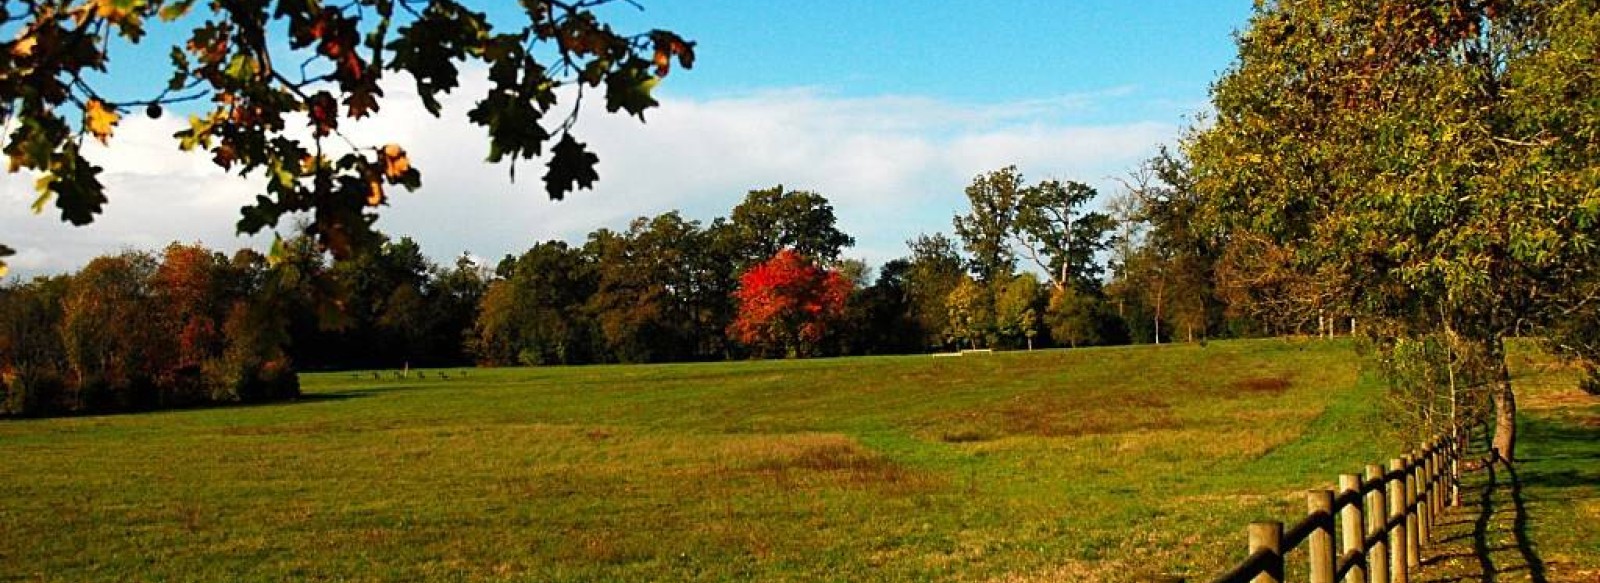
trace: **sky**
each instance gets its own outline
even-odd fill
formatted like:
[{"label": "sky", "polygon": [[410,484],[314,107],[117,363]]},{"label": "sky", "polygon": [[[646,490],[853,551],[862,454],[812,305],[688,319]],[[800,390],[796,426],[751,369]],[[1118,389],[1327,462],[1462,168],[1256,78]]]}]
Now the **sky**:
[{"label": "sky", "polygon": [[[434,260],[446,263],[463,252],[492,261],[550,238],[578,242],[596,228],[623,229],[632,218],[676,210],[701,221],[727,215],[748,191],[776,185],[823,194],[857,244],[844,255],[877,264],[906,254],[905,241],[921,233],[951,232],[951,217],[967,207],[962,189],[978,174],[1015,164],[1029,183],[1044,179],[1076,180],[1097,187],[1104,197],[1116,191],[1119,178],[1180,134],[1207,105],[1208,87],[1235,57],[1233,34],[1251,14],[1249,0],[1071,0],[984,2],[918,1],[641,0],[643,11],[618,1],[600,12],[622,32],[670,29],[698,43],[694,70],[674,70],[654,93],[662,105],[645,113],[647,122],[606,113],[591,99],[575,131],[601,159],[597,186],[554,203],[543,195],[541,165],[523,162],[513,182],[509,166],[486,164],[487,139],[464,115],[486,86],[480,72],[469,71],[437,120],[425,113],[403,77],[389,83],[383,112],[346,130],[361,145],[400,143],[423,174],[422,189],[393,193],[376,226],[392,237],[412,236]],[[156,119],[127,114],[108,148],[93,146],[85,154],[103,167],[109,205],[93,225],[75,228],[59,221],[53,207],[34,215],[33,175],[0,173],[0,242],[19,250],[10,262],[17,277],[72,271],[98,255],[130,248],[156,250],[171,242],[199,242],[221,250],[267,245],[269,233],[245,238],[233,232],[239,209],[261,190],[261,179],[228,175],[199,153],[181,153],[170,136],[183,122],[179,114]],[[171,76],[163,56],[181,34],[169,26],[138,46],[113,52],[110,75],[95,82],[113,99],[148,98]],[[498,22],[514,22],[511,2],[481,2]]]}]

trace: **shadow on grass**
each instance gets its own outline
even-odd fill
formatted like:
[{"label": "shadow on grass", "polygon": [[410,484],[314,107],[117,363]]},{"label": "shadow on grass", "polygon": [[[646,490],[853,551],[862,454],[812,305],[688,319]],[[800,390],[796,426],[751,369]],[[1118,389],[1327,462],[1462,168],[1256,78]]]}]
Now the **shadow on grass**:
[{"label": "shadow on grass", "polygon": [[1494,504],[1493,495],[1497,484],[1495,468],[1495,464],[1488,464],[1485,468],[1488,477],[1480,492],[1479,509],[1473,531],[1473,551],[1478,560],[1482,579],[1486,583],[1493,583],[1496,579],[1497,572],[1488,543],[1490,520],[1494,513]]},{"label": "shadow on grass", "polygon": [[70,412],[55,414],[49,414],[22,416],[0,416],[0,422],[12,421],[50,419],[77,419],[101,417],[121,417],[192,411],[246,409],[341,401],[372,396],[372,390],[349,390],[306,394],[292,398],[262,401],[242,402],[218,402],[169,407],[122,410]]},{"label": "shadow on grass", "polygon": [[1589,486],[1600,482],[1600,426],[1593,427],[1562,422],[1552,419],[1530,418],[1520,425],[1525,441],[1530,445],[1528,455],[1523,456],[1522,482],[1539,490],[1564,489],[1579,486]]},{"label": "shadow on grass", "polygon": [[[1547,568],[1530,533],[1531,520],[1529,487],[1540,495],[1533,501],[1555,500],[1570,496],[1563,492],[1600,482],[1600,428],[1564,422],[1559,419],[1529,417],[1519,423],[1520,439],[1527,454],[1515,465],[1491,464],[1484,468],[1486,479],[1479,493],[1472,534],[1473,554],[1477,559],[1482,582],[1495,582],[1499,576],[1517,573],[1536,583],[1547,583]],[[1511,512],[1510,534],[1513,542],[1509,547],[1494,548],[1490,546],[1491,530],[1495,524],[1494,516]],[[1522,560],[1519,564],[1497,566],[1494,553],[1514,550]]]},{"label": "shadow on grass", "polygon": [[1535,550],[1527,532],[1528,522],[1528,515],[1526,501],[1523,491],[1523,485],[1518,476],[1515,465],[1508,465],[1506,470],[1511,480],[1511,496],[1515,511],[1513,531],[1517,547],[1525,562],[1529,576],[1536,583],[1543,583],[1547,581],[1544,563]]}]

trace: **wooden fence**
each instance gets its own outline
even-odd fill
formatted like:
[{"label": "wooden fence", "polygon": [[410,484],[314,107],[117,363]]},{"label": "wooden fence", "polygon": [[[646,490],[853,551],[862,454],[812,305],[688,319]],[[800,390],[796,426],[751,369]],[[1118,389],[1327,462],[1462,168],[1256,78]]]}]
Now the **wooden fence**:
[{"label": "wooden fence", "polygon": [[1307,491],[1307,517],[1286,530],[1282,521],[1254,522],[1248,528],[1249,556],[1227,573],[1213,579],[1213,583],[1284,583],[1286,554],[1304,547],[1310,583],[1407,583],[1420,565],[1422,548],[1431,541],[1431,530],[1447,508],[1460,505],[1460,479],[1472,431],[1462,430],[1435,438],[1417,452],[1390,461],[1387,470],[1376,463],[1365,467],[1365,474],[1341,474],[1338,493],[1324,489]]}]

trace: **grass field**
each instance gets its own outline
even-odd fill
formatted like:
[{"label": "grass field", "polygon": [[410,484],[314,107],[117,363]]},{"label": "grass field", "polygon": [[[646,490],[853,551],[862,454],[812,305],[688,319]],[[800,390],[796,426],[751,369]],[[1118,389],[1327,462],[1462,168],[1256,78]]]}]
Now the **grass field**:
[{"label": "grass field", "polygon": [[[1304,509],[1303,490],[1400,449],[1375,426],[1383,388],[1360,374],[1349,344],[1268,341],[1013,353],[957,358],[902,357],[649,366],[475,370],[403,380],[339,373],[303,376],[307,399],[279,405],[0,423],[0,580],[287,580],[371,581],[940,580],[971,581],[1133,580],[1166,572],[1204,579],[1242,556],[1244,524],[1259,517],[1291,518]],[[1581,533],[1568,545],[1581,555],[1594,540]]]}]

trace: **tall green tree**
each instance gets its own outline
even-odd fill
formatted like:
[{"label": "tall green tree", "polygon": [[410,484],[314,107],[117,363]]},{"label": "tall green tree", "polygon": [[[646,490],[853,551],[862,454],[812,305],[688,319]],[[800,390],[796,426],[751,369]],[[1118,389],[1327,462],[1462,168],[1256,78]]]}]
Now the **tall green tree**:
[{"label": "tall green tree", "polygon": [[64,408],[64,390],[66,386],[65,351],[59,331],[62,319],[62,300],[68,288],[69,276],[58,276],[47,278],[39,278],[27,283],[12,282],[0,284],[0,390],[0,415],[28,415],[54,412]]},{"label": "tall green tree", "polygon": [[995,326],[997,338],[1011,346],[1025,346],[1029,351],[1034,348],[1035,339],[1041,331],[1041,314],[1045,311],[1041,301],[1045,298],[1042,285],[1033,273],[1022,273],[1005,280],[995,291]]},{"label": "tall green tree", "polygon": [[996,327],[993,298],[989,288],[969,276],[963,275],[960,281],[945,299],[947,322],[944,332],[946,338],[958,348],[964,345],[968,348],[975,349],[992,347],[996,334]]},{"label": "tall green tree", "polygon": [[854,238],[838,230],[832,205],[822,195],[808,191],[790,191],[779,185],[771,188],[750,191],[744,200],[732,209],[728,224],[740,243],[743,253],[741,268],[767,260],[787,248],[826,264],[838,260],[844,248],[854,245]]},{"label": "tall green tree", "polygon": [[1050,290],[1043,320],[1054,342],[1072,347],[1101,344],[1108,340],[1104,330],[1112,319],[1105,313],[1105,301],[1088,291],[1070,287]]},{"label": "tall green tree", "polygon": [[1070,286],[1085,290],[1098,290],[1103,269],[1096,255],[1107,249],[1109,233],[1115,225],[1111,215],[1096,211],[1086,211],[1084,207],[1095,200],[1099,194],[1094,188],[1081,183],[1049,180],[1023,189],[1016,202],[1015,223],[1011,235],[1016,247],[1045,275],[1054,289],[1063,289]]},{"label": "tall green tree", "polygon": [[595,361],[596,332],[587,305],[598,285],[599,276],[589,255],[560,241],[550,241],[536,245],[515,258],[507,257],[497,269],[500,278],[489,284],[480,302],[471,345],[480,362],[499,365],[518,364],[529,365],[586,363]]},{"label": "tall green tree", "polygon": [[467,347],[480,301],[486,292],[491,273],[466,253],[457,258],[453,266],[447,269],[436,269],[424,297],[425,311],[424,355],[430,357],[423,362],[432,365],[453,366],[471,362]]},{"label": "tall green tree", "polygon": [[[1315,281],[1332,306],[1362,315],[1380,333],[1401,338],[1437,334],[1463,339],[1487,356],[1480,374],[1489,381],[1495,412],[1495,449],[1507,460],[1515,459],[1516,401],[1505,359],[1504,339],[1523,322],[1537,321],[1558,297],[1551,284],[1590,270],[1600,210],[1595,193],[1592,106],[1575,105],[1595,100],[1595,60],[1592,3],[1583,0],[1507,1],[1434,0],[1415,2],[1369,0],[1349,3],[1286,1],[1259,4],[1248,28],[1239,38],[1239,61],[1213,86],[1214,119],[1186,139],[1184,149],[1215,234],[1228,240],[1256,239],[1289,249],[1298,273],[1335,275]],[[1556,71],[1578,82],[1550,77]]]},{"label": "tall green tree", "polygon": [[1022,177],[1014,165],[977,176],[964,191],[969,203],[969,212],[954,216],[952,223],[956,234],[971,257],[970,261],[971,271],[981,282],[990,283],[1011,275],[1015,269],[1015,252],[1011,245],[1012,236],[1016,228],[1018,210],[1024,189]]},{"label": "tall green tree", "polygon": [[155,356],[163,347],[165,340],[151,323],[150,314],[160,313],[154,303],[150,282],[157,265],[155,258],[147,253],[129,251],[113,256],[102,256],[92,260],[72,278],[62,301],[63,316],[60,331],[69,378],[68,407],[73,410],[132,409],[154,407],[156,397],[154,379],[159,361]]},{"label": "tall green tree", "polygon": [[694,259],[707,235],[698,221],[685,220],[676,211],[656,216],[636,218],[625,233],[601,232],[591,236],[585,250],[595,263],[598,274],[597,287],[589,302],[589,309],[599,323],[608,351],[614,358],[627,362],[643,362],[681,360],[693,357],[701,345],[701,326],[707,321],[701,309],[713,303],[704,294],[722,289],[722,283],[704,271],[705,264]]},{"label": "tall green tree", "polygon": [[427,318],[424,296],[436,269],[423,253],[419,244],[407,236],[392,241],[378,234],[381,242],[344,261],[331,266],[326,273],[335,287],[330,299],[337,301],[341,316],[324,331],[329,338],[322,339],[325,360],[334,365],[379,368],[399,368],[408,364],[421,364],[429,360],[426,350]]},{"label": "tall green tree", "polygon": [[896,259],[888,262],[879,268],[876,280],[871,285],[859,288],[846,305],[850,326],[848,342],[844,352],[851,354],[896,354],[918,352],[928,345],[914,307],[911,277],[913,266],[908,259]]},{"label": "tall green tree", "polygon": [[955,242],[943,234],[928,235],[924,234],[907,241],[910,252],[909,265],[905,278],[910,312],[921,338],[921,348],[938,347],[948,344],[946,331],[949,327],[949,313],[945,301],[966,276],[963,261]]}]

